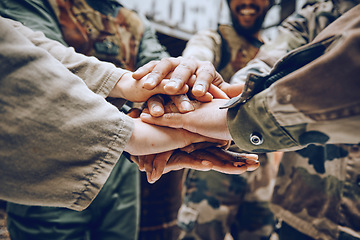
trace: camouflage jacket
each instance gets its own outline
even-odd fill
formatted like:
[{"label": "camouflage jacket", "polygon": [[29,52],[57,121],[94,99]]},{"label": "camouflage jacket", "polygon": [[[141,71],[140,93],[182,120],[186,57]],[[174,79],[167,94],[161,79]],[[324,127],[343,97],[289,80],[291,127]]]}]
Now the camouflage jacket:
[{"label": "camouflage jacket", "polygon": [[[250,60],[254,58],[259,49],[258,47],[253,45],[249,40],[238,34],[232,26],[223,24],[219,26],[217,31],[213,30],[203,30],[194,35],[188,42],[183,52],[183,57],[189,57],[191,56],[204,61],[211,61],[224,79],[225,81],[229,82],[231,77],[240,69],[244,67]],[[261,43],[258,39],[257,42]]]},{"label": "camouflage jacket", "polygon": [[156,60],[169,56],[164,47],[159,43],[154,30],[144,16],[133,11],[127,9],[114,0],[104,0],[100,2],[96,0],[74,0],[70,1],[58,0],[42,0],[36,1],[24,0],[0,1],[0,13],[3,17],[7,17],[22,22],[25,26],[29,26],[31,29],[41,31],[49,38],[59,41],[65,45],[74,47],[76,51],[90,56],[94,56],[101,60],[111,62],[118,66],[129,70],[133,70],[152,60]]},{"label": "camouflage jacket", "polygon": [[[296,229],[316,239],[346,239],[349,235],[360,239],[360,151],[359,147],[360,137],[360,98],[358,92],[360,88],[360,81],[358,77],[360,73],[360,5],[340,16],[349,7],[348,2],[336,5],[328,1],[307,5],[297,14],[286,20],[279,29],[279,35],[273,45],[266,45],[261,48],[257,58],[233,77],[232,81],[237,82],[247,77],[246,88],[243,95],[228,102],[228,123],[234,140],[240,147],[249,151],[260,152],[279,150],[286,151],[281,164],[273,197],[273,210],[276,215]],[[331,24],[336,18],[340,18]]]}]

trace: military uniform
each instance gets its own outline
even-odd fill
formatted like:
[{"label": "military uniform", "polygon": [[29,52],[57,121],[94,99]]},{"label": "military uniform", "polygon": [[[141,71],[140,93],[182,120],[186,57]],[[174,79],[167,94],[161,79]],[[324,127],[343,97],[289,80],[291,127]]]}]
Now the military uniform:
[{"label": "military uniform", "polygon": [[[119,67],[133,70],[151,60],[169,57],[165,50],[158,42],[153,29],[149,27],[146,19],[132,11],[125,9],[115,1],[94,1],[76,0],[72,1],[52,0],[47,1],[39,0],[30,1],[26,0],[0,1],[0,11],[1,15],[21,22],[32,29],[44,32],[47,37],[58,41],[65,45],[74,47],[76,51],[91,56],[95,56],[101,60],[111,62]],[[131,164],[123,155],[115,167],[111,175],[97,197],[86,210],[79,212],[63,208],[30,206],[8,203],[8,228],[12,239],[67,239],[87,239],[91,237],[97,239],[137,239],[138,233],[140,201],[140,191],[139,172],[136,165]]]},{"label": "military uniform", "polygon": [[[359,123],[359,83],[357,76],[359,72],[359,61],[358,40],[352,33],[359,30],[359,5],[351,10],[352,15],[339,17],[358,2],[342,1],[334,3],[330,1],[322,1],[305,5],[303,9],[286,20],[279,29],[279,35],[273,44],[265,46],[260,50],[258,59],[234,76],[233,81],[238,81],[248,76],[247,86],[242,96],[232,100],[233,104],[229,111],[229,124],[236,143],[249,151],[263,152],[281,149],[286,151],[281,162],[273,195],[271,208],[282,224],[279,235],[281,239],[318,239],[324,240],[347,239],[360,239],[360,172]],[[242,133],[238,134],[234,124],[241,119]],[[270,69],[264,65],[274,66],[268,75],[262,69]],[[278,61],[279,57],[291,52]],[[328,89],[337,89],[333,93]],[[333,62],[333,55],[337,58]],[[313,44],[304,45],[313,41]],[[339,20],[331,24],[335,19]]]},{"label": "military uniform", "polygon": [[240,69],[246,65],[249,61],[255,57],[262,43],[258,39],[252,38],[251,41],[237,33],[233,26],[223,24],[219,26],[217,31],[213,30],[203,30],[194,35],[188,42],[182,54],[185,57],[194,57],[200,60],[212,62],[225,81],[229,82],[231,77]]},{"label": "military uniform", "polygon": [[[275,154],[271,153],[260,155],[261,168],[253,172],[249,172],[239,175],[229,175],[213,171],[203,172],[189,169],[185,174],[184,189],[182,205],[178,213],[178,224],[183,230],[179,239],[201,239],[208,240],[223,239],[227,233],[231,233],[234,239],[246,239],[257,240],[268,239],[273,231],[274,221],[273,215],[269,208],[269,204],[272,194],[276,173]],[[237,33],[233,26],[227,25],[219,25],[218,30],[202,30],[189,40],[183,53],[184,57],[194,57],[200,60],[212,62],[225,81],[229,82],[231,77],[240,69],[246,65],[257,53],[261,44],[260,40],[255,38],[249,39]],[[242,151],[233,146],[235,151]]]}]

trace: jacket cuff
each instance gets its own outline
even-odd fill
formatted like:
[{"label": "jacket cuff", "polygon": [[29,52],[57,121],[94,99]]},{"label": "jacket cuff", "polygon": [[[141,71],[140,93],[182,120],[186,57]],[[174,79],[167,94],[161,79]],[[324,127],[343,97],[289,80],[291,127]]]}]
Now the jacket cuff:
[{"label": "jacket cuff", "polygon": [[231,99],[228,104],[227,122],[231,136],[232,136],[234,141],[240,148],[250,152],[258,152],[256,153],[275,151],[279,150],[297,148],[300,144],[282,127],[281,127],[269,110],[266,105],[266,97],[268,90],[264,90],[256,95],[245,103],[241,102],[240,98]]}]

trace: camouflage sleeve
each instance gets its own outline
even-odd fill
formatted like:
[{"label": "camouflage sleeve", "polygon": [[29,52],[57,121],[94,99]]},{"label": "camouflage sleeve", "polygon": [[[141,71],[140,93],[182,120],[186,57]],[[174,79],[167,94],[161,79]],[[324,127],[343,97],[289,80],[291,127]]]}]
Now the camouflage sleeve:
[{"label": "camouflage sleeve", "polygon": [[281,23],[281,25],[276,29],[278,30],[276,38],[269,43],[265,44],[261,47],[257,57],[261,59],[269,65],[273,66],[279,59],[289,52],[314,40],[317,35],[336,18],[332,1],[324,2],[319,2],[307,3],[303,8],[291,15]]},{"label": "camouflage sleeve", "polygon": [[260,48],[256,58],[248,63],[247,66],[239,70],[231,79],[231,83],[239,83],[245,81],[249,72],[253,72],[255,71],[259,74],[264,74],[269,73],[271,69],[276,63],[280,59],[289,52],[308,43],[313,40],[317,34],[329,24],[332,20],[331,16],[333,16],[333,5],[331,1],[327,2],[316,2],[307,4],[297,12],[285,19],[277,29],[277,36],[271,41],[266,43]]},{"label": "camouflage sleeve", "polygon": [[[303,147],[310,143],[360,143],[360,136],[360,86],[359,82],[360,68],[360,30],[359,26],[360,20],[360,5],[349,11],[318,35],[313,44],[307,45],[298,51],[309,49],[320,43],[333,39],[325,51],[320,57],[280,79],[268,88],[257,94],[245,103],[238,99],[232,99],[228,114],[228,126],[236,144],[244,150],[258,152],[281,150],[292,150]],[[293,53],[291,52],[279,62],[285,63]]]},{"label": "camouflage sleeve", "polygon": [[216,68],[219,66],[221,59],[221,44],[222,40],[220,35],[216,31],[210,30],[203,30],[194,35],[188,42],[183,52],[183,57],[194,57],[197,59],[204,61],[210,61]]},{"label": "camouflage sleeve", "polygon": [[145,26],[145,28],[142,39],[141,40],[137,57],[136,68],[140,67],[153,60],[159,60],[166,57],[170,57],[166,50],[164,46],[162,46],[157,37],[155,31],[148,21],[144,16],[140,15],[139,15],[143,21]]}]

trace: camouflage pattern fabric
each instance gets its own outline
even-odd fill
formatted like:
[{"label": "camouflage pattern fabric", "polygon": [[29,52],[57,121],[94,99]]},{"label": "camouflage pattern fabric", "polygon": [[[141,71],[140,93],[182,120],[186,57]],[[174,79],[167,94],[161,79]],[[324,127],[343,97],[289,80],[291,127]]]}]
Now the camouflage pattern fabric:
[{"label": "camouflage pattern fabric", "polygon": [[253,59],[258,51],[258,47],[256,47],[243,37],[237,34],[237,33],[233,27],[229,25],[219,25],[218,31],[210,30],[202,30],[195,35],[189,40],[183,53],[184,58],[191,56],[200,60],[212,62],[225,81],[229,82],[231,77],[240,69],[246,65],[251,59]]},{"label": "camouflage pattern fabric", "polygon": [[219,25],[218,30],[222,38],[223,42],[222,60],[217,68],[219,72],[225,81],[229,82],[229,80],[237,71],[245,66],[249,61],[253,59],[258,52],[259,48],[255,46],[248,41],[242,36],[238,35],[234,28],[228,25]]},{"label": "camouflage pattern fabric", "polygon": [[278,218],[300,231],[316,239],[338,239],[341,232],[347,233],[359,238],[360,234],[360,152],[359,145],[326,145],[322,146],[314,145],[310,145],[307,148],[293,152],[285,153],[280,167],[272,202],[272,208]]},{"label": "camouflage pattern fabric", "polygon": [[[276,175],[275,153],[260,154],[261,167],[254,172],[237,175],[229,175],[216,172],[201,172],[190,169],[185,176],[183,202],[178,214],[178,224],[183,230],[179,239],[188,240],[194,239],[199,240],[223,240],[226,234],[230,233],[234,239],[246,239],[259,240],[268,239],[274,228],[274,220],[273,215],[269,208],[270,201]],[[189,40],[183,53],[184,58],[191,56],[201,60],[212,62],[224,79],[229,82],[234,73],[246,65],[258,53],[258,47],[254,46],[245,38],[239,35],[231,25],[219,25],[218,31],[208,30],[200,31]],[[243,151],[233,145],[233,151]]]},{"label": "camouflage pattern fabric", "polygon": [[[330,124],[316,129],[310,127],[311,123],[303,124],[287,123],[283,122],[280,126],[288,132],[292,131],[286,126],[293,125],[292,133],[303,146],[314,142],[301,150],[285,153],[280,166],[272,200],[271,208],[276,216],[284,225],[286,229],[292,228],[300,233],[295,238],[291,235],[292,231],[284,231],[288,234],[280,234],[280,240],[301,239],[333,240],[338,239],[360,239],[360,156],[358,144],[342,144],[338,145],[326,144],[330,137],[326,132],[333,128]],[[255,69],[260,73],[265,68],[260,64],[270,65],[276,63],[280,56],[284,56],[287,52],[304,45],[313,40],[327,26],[359,2],[354,1],[325,1],[320,1],[306,4],[303,9],[286,20],[279,29],[279,35],[272,44],[263,46],[259,52],[260,60],[249,65],[232,80],[242,79],[240,75],[251,69]],[[344,117],[340,112],[334,112],[330,114],[321,113],[304,116],[300,113],[291,120],[298,121],[302,118],[307,117],[317,121],[324,121]],[[259,75],[250,75],[248,79],[245,98],[249,100],[254,93],[259,92],[257,81],[265,78]],[[299,63],[307,58],[315,58],[337,40],[336,36],[320,42],[319,46],[324,49],[320,52],[312,51],[309,56],[294,59]],[[299,111],[304,103],[305,99],[303,90],[301,99],[294,106],[280,106],[283,112],[289,107],[293,110]],[[289,64],[291,56],[276,65],[272,72],[275,79],[283,78],[276,69],[281,68],[282,64]],[[298,51],[293,52],[292,56],[303,53],[308,49],[305,45]],[[350,110],[352,118],[356,121],[354,117],[359,112]],[[317,100],[312,103],[321,103],[321,98],[317,95]],[[347,142],[356,142],[355,139],[345,138]],[[356,123],[350,120],[349,125],[356,127]],[[288,95],[295,99],[295,95],[288,91]],[[286,142],[281,139],[276,147]],[[304,86],[299,77],[299,87]],[[350,98],[348,91],[348,96],[343,96],[344,100]],[[278,134],[273,128],[272,135]],[[252,129],[249,125],[243,129]],[[316,81],[315,77],[313,84],[315,87]],[[346,122],[341,129],[346,127]],[[292,150],[288,147],[287,152]],[[348,67],[344,65],[344,70]],[[341,81],[341,76],[337,79]]]},{"label": "camouflage pattern fabric", "polygon": [[78,52],[91,56],[95,56],[101,60],[111,62],[120,67],[125,68],[131,71],[135,71],[138,50],[141,39],[144,32],[144,25],[140,17],[134,12],[125,8],[121,7],[116,16],[105,15],[94,9],[84,0],[73,0],[69,1],[61,0],[48,0],[54,11],[62,30],[64,40]]},{"label": "camouflage pattern fabric", "polygon": [[274,220],[273,215],[269,208],[269,202],[271,198],[276,172],[274,154],[264,155],[260,155],[261,169],[239,175],[228,175],[213,171],[205,172],[189,170],[185,175],[183,203],[178,214],[178,225],[184,230],[181,234],[179,238],[188,240],[197,239],[218,240],[223,239],[227,233],[231,233],[234,239],[245,239],[260,240],[267,239],[273,231]]}]

